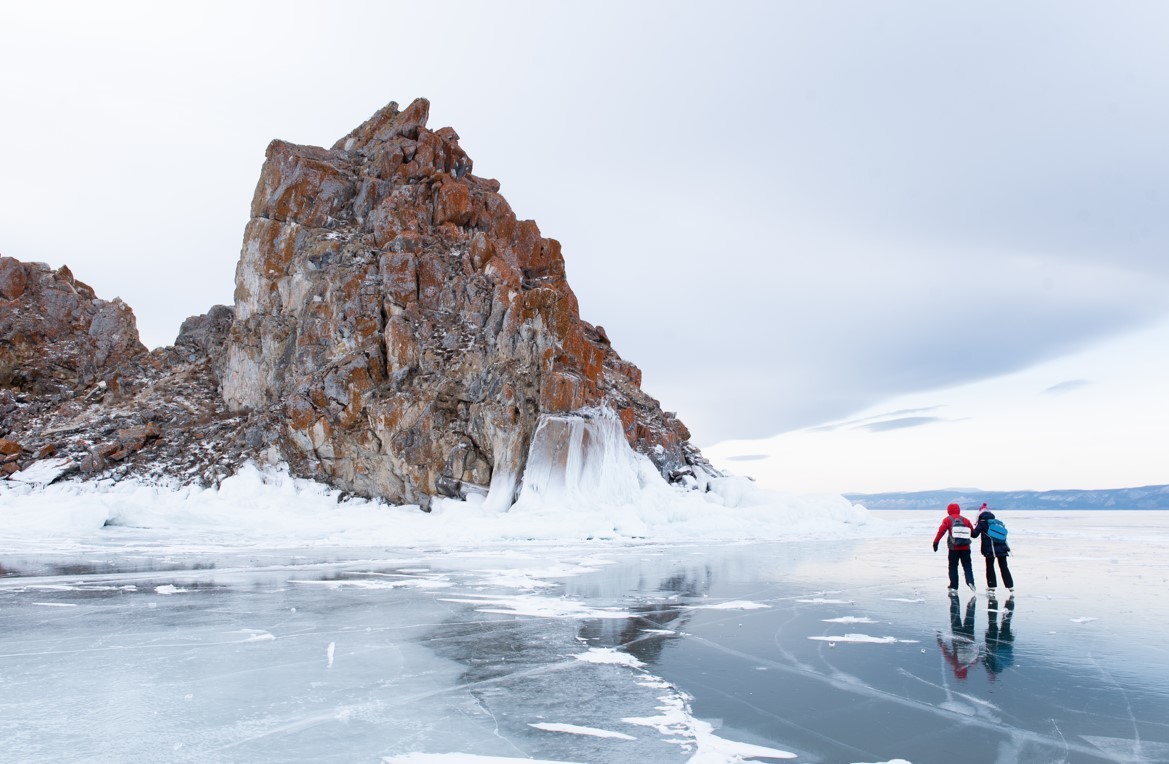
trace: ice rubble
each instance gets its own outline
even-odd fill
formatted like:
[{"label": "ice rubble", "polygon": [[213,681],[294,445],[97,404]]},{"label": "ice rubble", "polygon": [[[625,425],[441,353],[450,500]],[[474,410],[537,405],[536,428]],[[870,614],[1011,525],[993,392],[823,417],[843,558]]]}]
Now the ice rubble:
[{"label": "ice rubble", "polygon": [[588,415],[544,417],[534,437],[518,497],[510,508],[496,497],[469,496],[466,500],[436,498],[428,515],[411,506],[392,506],[378,501],[350,498],[320,483],[291,477],[284,468],[247,466],[216,488],[149,485],[131,481],[52,484],[0,484],[0,539],[38,538],[51,545],[117,532],[220,545],[263,544],[279,546],[312,545],[477,545],[520,541],[641,540],[668,541],[767,540],[806,537],[829,538],[853,535],[870,520],[867,510],[839,496],[817,495],[800,496],[767,491],[742,476],[705,478],[697,491],[666,484],[650,461],[627,446],[616,417],[605,411]]}]

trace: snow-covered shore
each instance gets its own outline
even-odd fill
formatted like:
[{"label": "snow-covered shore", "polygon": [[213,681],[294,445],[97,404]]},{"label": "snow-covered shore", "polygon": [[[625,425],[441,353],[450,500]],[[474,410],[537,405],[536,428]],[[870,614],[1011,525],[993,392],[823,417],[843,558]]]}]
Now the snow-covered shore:
[{"label": "snow-covered shore", "polygon": [[747,478],[729,477],[711,480],[707,492],[670,487],[654,475],[641,474],[638,490],[620,497],[580,494],[570,497],[522,493],[518,502],[507,511],[494,511],[480,498],[435,500],[431,512],[343,495],[321,483],[295,478],[282,469],[247,467],[215,488],[149,485],[132,482],[70,482],[47,485],[8,483],[0,486],[0,545],[8,549],[51,545],[61,549],[90,542],[121,529],[135,529],[161,543],[270,546],[359,545],[410,546],[428,544],[460,546],[529,541],[745,541],[853,536],[874,521],[868,511],[839,496],[798,496],[763,490]]}]

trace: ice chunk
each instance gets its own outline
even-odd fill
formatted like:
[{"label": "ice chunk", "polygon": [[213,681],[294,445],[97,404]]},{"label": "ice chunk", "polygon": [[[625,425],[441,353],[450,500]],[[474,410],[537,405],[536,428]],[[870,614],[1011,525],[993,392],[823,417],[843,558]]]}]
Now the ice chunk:
[{"label": "ice chunk", "polygon": [[771,606],[765,604],[748,601],[736,600],[713,605],[692,605],[688,608],[697,610],[701,609],[718,610],[748,610],[768,608]]},{"label": "ice chunk", "polygon": [[672,692],[659,698],[658,717],[626,717],[621,720],[626,723],[653,728],[663,735],[688,749],[696,749],[688,764],[721,764],[741,761],[745,758],[766,758],[789,759],[796,758],[796,754],[789,752],[757,745],[729,740],[716,735],[712,724],[696,718],[692,715],[688,695],[671,688]]},{"label": "ice chunk", "polygon": [[919,640],[912,640],[898,639],[891,636],[879,637],[862,634],[851,633],[839,636],[809,636],[807,639],[821,641],[855,643],[887,644],[902,643],[915,643]]},{"label": "ice chunk", "polygon": [[643,663],[632,655],[610,648],[592,648],[586,652],[574,655],[576,659],[587,663],[623,665],[635,668],[644,667]]},{"label": "ice chunk", "polygon": [[635,740],[635,737],[627,734],[608,730],[562,723],[529,723],[533,728],[551,732],[558,732],[588,736],[626,740]]},{"label": "ice chunk", "polygon": [[240,642],[256,642],[273,641],[277,638],[270,632],[264,629],[246,628],[237,630],[230,633],[240,635]]}]

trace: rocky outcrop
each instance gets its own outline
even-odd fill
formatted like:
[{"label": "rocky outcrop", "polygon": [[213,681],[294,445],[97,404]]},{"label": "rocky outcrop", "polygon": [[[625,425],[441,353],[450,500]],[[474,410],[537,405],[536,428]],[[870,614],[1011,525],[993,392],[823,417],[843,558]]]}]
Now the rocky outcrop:
[{"label": "rocky outcrop", "polygon": [[132,311],[118,300],[108,302],[95,296],[92,289],[73,278],[66,266],[54,271],[44,264],[28,263],[0,257],[0,431],[0,478],[22,480],[31,466],[50,460],[56,468],[38,473],[50,479],[72,475],[116,480],[129,476],[185,483],[215,483],[256,452],[248,444],[259,437],[226,409],[219,391],[218,377],[222,369],[224,341],[235,311],[222,305],[185,321],[174,346],[147,352],[139,340]]},{"label": "rocky outcrop", "polygon": [[103,301],[66,269],[0,259],[0,478],[18,479],[32,463],[50,458],[65,471],[108,480],[128,477],[210,484],[234,472],[245,460],[288,463],[295,474],[323,480],[345,491],[428,507],[433,496],[486,495],[501,508],[511,505],[535,443],[543,489],[589,479],[581,454],[614,454],[623,440],[650,459],[666,479],[687,481],[696,471],[715,472],[689,443],[686,427],[640,389],[640,370],[617,355],[604,329],[581,320],[558,241],[543,237],[535,222],[517,219],[493,180],[477,177],[454,129],[428,129],[428,102],[419,99],[403,111],[392,103],[329,149],[272,142],[255,193],[236,274],[235,309],[221,306],[185,321],[174,345],[148,352],[138,340],[133,313],[119,300]]},{"label": "rocky outcrop", "polygon": [[103,378],[120,365],[146,352],[138,337],[134,313],[119,299],[108,301],[98,298],[91,287],[75,279],[67,266],[54,270],[41,263],[27,263],[0,255],[0,386],[37,395],[51,395],[87,387]]},{"label": "rocky outcrop", "polygon": [[222,392],[229,409],[263,419],[278,437],[272,444],[299,471],[358,493],[426,505],[430,496],[491,492],[499,501],[509,501],[523,470],[531,438],[542,416],[605,409],[616,412],[630,446],[651,458],[665,476],[683,474],[701,459],[689,445],[687,429],[640,389],[640,370],[617,355],[604,330],[580,319],[576,299],[567,282],[560,243],[543,236],[534,221],[518,219],[499,192],[499,182],[476,176],[453,128],[428,129],[428,102],[420,98],[401,112],[393,102],[329,149],[272,141],[255,193],[236,276],[236,317],[228,336]]}]

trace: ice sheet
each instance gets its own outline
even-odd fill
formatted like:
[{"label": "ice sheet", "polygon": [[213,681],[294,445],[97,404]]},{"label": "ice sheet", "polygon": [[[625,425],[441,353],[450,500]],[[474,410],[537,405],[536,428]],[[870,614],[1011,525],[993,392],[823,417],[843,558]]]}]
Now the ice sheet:
[{"label": "ice sheet", "polygon": [[[1157,761],[1169,744],[1169,646],[1158,609],[1169,570],[1169,518],[1013,521],[1020,551],[1013,566],[1023,595],[995,598],[944,595],[944,563],[925,548],[935,518],[880,521],[827,533],[828,538],[748,544],[650,543],[635,539],[381,544],[392,507],[336,504],[336,498],[292,485],[283,540],[232,521],[218,494],[186,502],[189,517],[177,526],[104,526],[64,535],[62,550],[33,533],[7,535],[0,585],[0,738],[7,756],[19,761],[735,761],[796,755],[796,761],[982,760]],[[171,501],[151,492],[131,509],[116,506],[117,491],[81,498],[122,517],[184,518],[165,508],[151,515],[146,500]],[[379,543],[338,544],[363,528]],[[945,744],[957,732],[968,742],[956,753]],[[326,520],[345,519],[343,529],[325,529]]]}]

